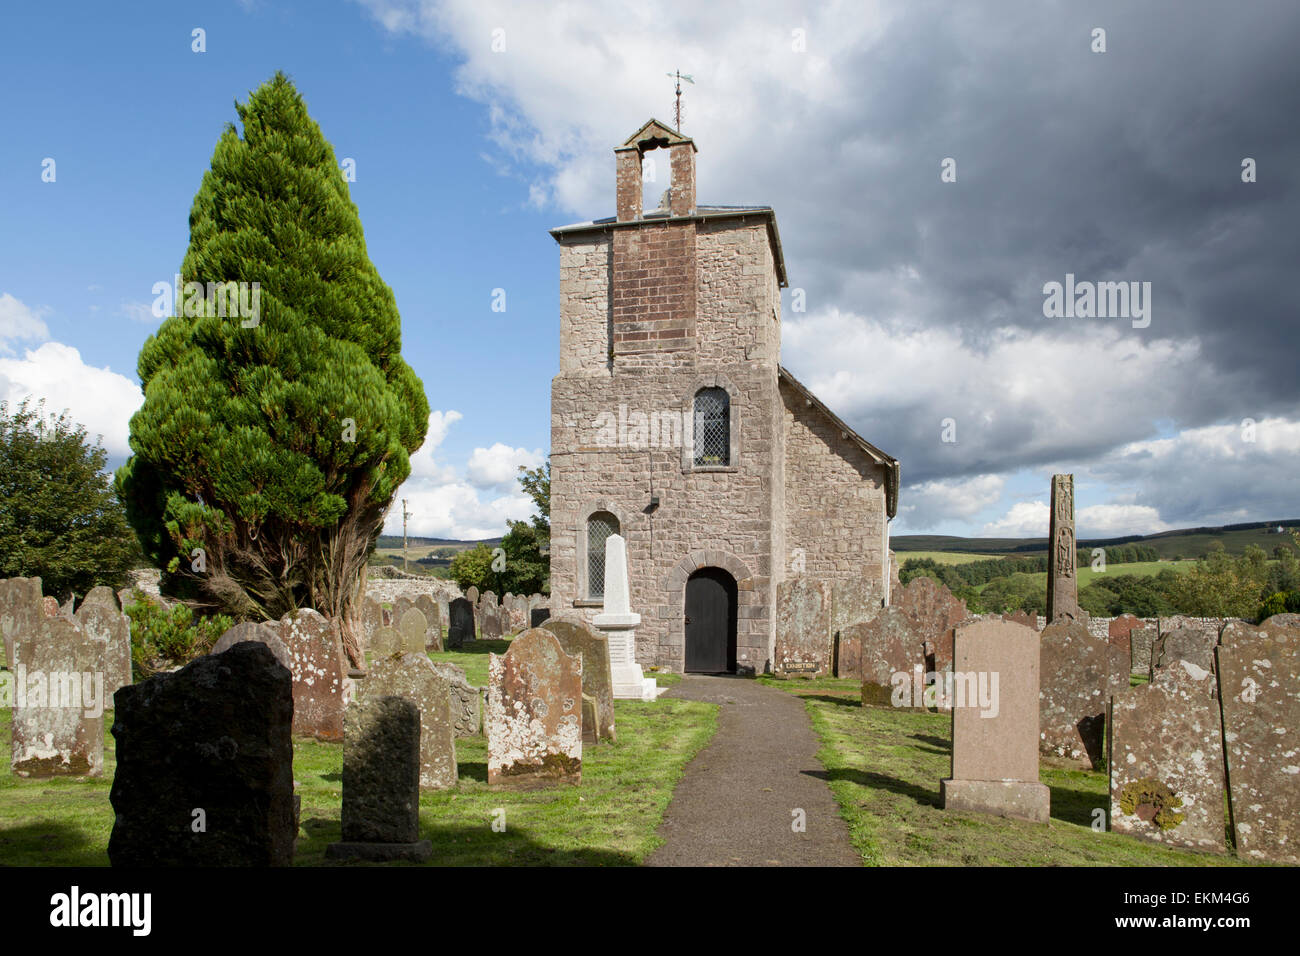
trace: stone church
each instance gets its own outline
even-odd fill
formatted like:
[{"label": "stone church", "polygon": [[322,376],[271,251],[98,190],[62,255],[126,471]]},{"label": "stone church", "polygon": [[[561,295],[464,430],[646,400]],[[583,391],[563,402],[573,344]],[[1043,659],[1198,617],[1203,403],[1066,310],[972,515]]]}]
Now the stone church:
[{"label": "stone church", "polygon": [[[603,607],[605,539],[617,532],[627,541],[631,607],[642,619],[636,633],[636,662],[674,672],[767,673],[773,660],[777,584],[800,574],[828,580],[865,580],[887,602],[890,585],[889,520],[896,514],[899,463],[857,434],[780,365],[781,291],[788,283],[775,215],[768,206],[696,205],[696,144],[653,118],[616,149],[616,216],[552,229],[560,250],[560,370],[552,384],[551,483],[551,606],[553,614],[593,618]],[[666,150],[671,182],[656,210],[643,209],[643,159],[653,150]]]}]

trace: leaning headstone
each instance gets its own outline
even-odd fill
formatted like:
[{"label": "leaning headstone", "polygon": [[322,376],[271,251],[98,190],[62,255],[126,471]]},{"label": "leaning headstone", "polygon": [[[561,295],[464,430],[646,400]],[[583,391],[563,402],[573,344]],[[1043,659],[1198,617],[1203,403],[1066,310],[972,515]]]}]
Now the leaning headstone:
[{"label": "leaning headstone", "polygon": [[1084,616],[1077,602],[1077,558],[1074,515],[1074,475],[1058,474],[1051,478],[1051,510],[1048,549],[1047,599],[1047,618],[1049,623],[1061,620],[1082,620]]},{"label": "leaning headstone", "polygon": [[292,661],[288,649],[280,639],[278,622],[242,622],[231,626],[214,644],[211,654],[222,654],[236,644],[249,641],[255,641],[265,644],[283,666],[292,671]]},{"label": "leaning headstone", "polygon": [[64,617],[43,617],[16,636],[14,671],[21,676],[13,700],[11,727],[11,766],[14,774],[25,777],[74,776],[100,776],[103,768],[104,644]]},{"label": "leaning headstone", "polygon": [[116,770],[110,797],[116,816],[107,850],[113,866],[288,866],[292,863],[296,834],[291,730],[294,706],[291,675],[264,644],[250,640],[236,643],[229,651],[198,658],[177,672],[161,674],[121,690],[112,732],[116,742]]},{"label": "leaning headstone", "polygon": [[74,615],[78,627],[90,637],[101,642],[103,647],[104,707],[113,708],[114,696],[119,689],[132,683],[132,666],[130,624],[129,619],[116,606],[116,600],[111,591],[106,589],[111,604],[99,600],[83,602]]},{"label": "leaning headstone", "polygon": [[420,789],[444,789],[454,787],[458,781],[449,685],[422,650],[380,660],[371,667],[362,686],[362,698],[396,696],[412,701],[420,709]]},{"label": "leaning headstone", "polygon": [[378,862],[398,860],[426,862],[432,854],[431,842],[419,840],[420,712],[416,705],[402,697],[368,697],[349,706],[347,714],[342,781],[342,842],[327,845],[326,858]]},{"label": "leaning headstone", "polygon": [[859,659],[858,671],[861,681],[861,701],[864,706],[893,706],[911,709],[925,708],[925,662],[924,643],[913,619],[898,606],[892,605],[883,609],[871,621],[847,626],[841,634],[842,641],[856,642]]},{"label": "leaning headstone", "polygon": [[926,654],[933,659],[933,669],[940,672],[951,670],[954,629],[968,618],[965,602],[958,598],[944,585],[927,576],[919,576],[910,581],[898,596],[897,606],[914,621],[918,633],[926,645]]},{"label": "leaning headstone", "polygon": [[819,677],[830,673],[832,651],[831,620],[832,589],[828,581],[801,575],[778,583],[776,591],[775,649],[772,668],[777,676]]},{"label": "leaning headstone", "polygon": [[505,655],[490,654],[487,720],[489,785],[528,788],[558,783],[579,783],[581,778],[582,736],[582,658],[566,654],[555,636],[545,629],[531,629],[513,641]]},{"label": "leaning headstone", "polygon": [[1019,623],[990,620],[958,627],[954,640],[951,777],[941,781],[941,799],[944,809],[979,812],[1043,823],[1050,819],[1050,790],[1039,782],[1038,766],[1039,674],[1039,636],[1032,628]]},{"label": "leaning headstone", "polygon": [[398,630],[401,636],[401,651],[406,654],[425,654],[428,624],[424,614],[412,604],[409,608],[404,611],[399,619]]},{"label": "leaning headstone", "polygon": [[594,717],[596,721],[595,739],[616,740],[612,672],[607,638],[597,633],[583,623],[565,620],[549,620],[543,627],[556,637],[565,653],[581,658],[583,694],[591,697],[595,705]]},{"label": "leaning headstone", "polygon": [[36,627],[45,615],[41,591],[42,585],[40,577],[21,578],[0,579],[0,633],[3,639],[4,665],[12,669],[15,665],[14,642],[20,631]]},{"label": "leaning headstone", "polygon": [[1044,628],[1040,640],[1040,749],[1042,753],[1097,766],[1102,762],[1106,713],[1110,697],[1129,686],[1129,657],[1105,639],[1092,635],[1082,622],[1059,621]]},{"label": "leaning headstone", "polygon": [[311,736],[321,740],[340,740],[343,736],[343,718],[346,705],[345,684],[348,672],[340,631],[337,624],[312,609],[301,609],[295,614],[286,614],[279,622],[280,638],[290,655],[294,698],[293,733],[300,736]]},{"label": "leaning headstone", "polygon": [[500,606],[485,601],[480,606],[480,619],[481,639],[486,640],[494,640],[501,639],[503,635],[502,622],[502,610]]},{"label": "leaning headstone", "polygon": [[1131,632],[1136,628],[1141,626],[1141,622],[1135,615],[1125,613],[1110,621],[1108,625],[1108,637],[1111,643],[1118,647],[1131,657]]},{"label": "leaning headstone", "polygon": [[1158,670],[1151,682],[1116,693],[1111,703],[1110,748],[1110,830],[1132,834],[1169,845],[1224,852],[1225,838],[1222,736],[1215,675],[1189,661],[1181,660]]},{"label": "leaning headstone", "polygon": [[1225,627],[1217,654],[1230,807],[1237,854],[1252,859],[1300,865],[1300,760],[1295,739],[1300,723],[1300,629],[1274,625],[1271,619],[1259,628],[1233,623]]},{"label": "leaning headstone", "polygon": [[1200,668],[1209,671],[1214,670],[1214,649],[1218,641],[1216,635],[1205,631],[1186,627],[1179,627],[1161,634],[1152,650],[1152,662],[1153,670],[1169,667],[1177,661],[1188,661]]},{"label": "leaning headstone", "polygon": [[1156,628],[1150,624],[1133,628],[1129,633],[1130,649],[1130,671],[1135,674],[1151,675],[1153,649],[1157,636]]},{"label": "leaning headstone", "polygon": [[453,733],[457,738],[478,736],[481,731],[480,689],[472,685],[467,681],[464,669],[449,662],[441,661],[431,661],[435,671],[448,683]]},{"label": "leaning headstone", "polygon": [[449,623],[446,645],[448,649],[456,649],[462,647],[466,641],[471,641],[475,639],[474,609],[472,605],[467,598],[456,598],[450,602],[448,619]]}]

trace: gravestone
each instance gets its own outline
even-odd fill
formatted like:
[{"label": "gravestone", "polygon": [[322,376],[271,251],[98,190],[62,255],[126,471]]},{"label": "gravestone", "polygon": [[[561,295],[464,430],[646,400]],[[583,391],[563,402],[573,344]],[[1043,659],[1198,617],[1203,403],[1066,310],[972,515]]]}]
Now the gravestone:
[{"label": "gravestone", "polygon": [[[864,706],[890,706],[918,709],[925,707],[924,689],[925,667],[924,643],[913,618],[899,606],[884,607],[872,621],[847,626],[842,633],[842,641],[856,641],[859,658],[859,673],[861,681],[861,701]],[[921,687],[918,694],[917,681],[918,670],[921,676]]]},{"label": "gravestone", "polygon": [[1074,518],[1074,486],[1073,475],[1059,474],[1051,478],[1051,510],[1048,547],[1047,619],[1049,624],[1062,620],[1083,620],[1085,616],[1077,603],[1077,548]]},{"label": "gravestone", "polygon": [[1039,637],[1035,630],[1020,623],[990,620],[958,627],[954,639],[951,777],[941,781],[941,801],[944,809],[979,812],[1043,823],[1050,819],[1050,790],[1038,781]]},{"label": "gravestone", "polygon": [[1110,753],[1110,830],[1127,833],[1168,845],[1223,852],[1225,847],[1223,748],[1215,675],[1187,660],[1180,660],[1157,670],[1151,682],[1115,693],[1111,706]]},{"label": "gravestone", "polygon": [[471,641],[475,639],[475,626],[473,606],[467,598],[456,598],[450,602],[448,618],[449,624],[446,645],[449,649],[457,649],[462,647],[466,641]]},{"label": "gravestone", "polygon": [[[294,706],[291,675],[264,643],[245,639],[222,653],[200,657],[176,672],[161,674],[121,690],[112,732],[116,742],[116,769],[110,797],[116,817],[107,848],[113,866],[288,866],[292,863],[296,833],[291,730]],[[203,832],[195,832],[196,810],[202,810]]]},{"label": "gravestone", "polygon": [[535,607],[530,610],[530,626],[534,628],[542,626],[551,616],[550,609],[545,607]]},{"label": "gravestone", "polygon": [[412,604],[404,611],[399,619],[398,630],[401,636],[401,651],[405,654],[424,654],[426,649],[428,624],[424,614]]},{"label": "gravestone", "polygon": [[508,591],[502,597],[500,603],[502,614],[502,625],[504,633],[510,634],[515,632],[515,595]]},{"label": "gravestone", "polygon": [[579,657],[582,662],[582,678],[583,694],[592,698],[595,705],[595,740],[616,741],[612,672],[607,639],[582,623],[565,620],[550,620],[543,628],[555,636],[566,654]]},{"label": "gravestone", "polygon": [[46,617],[52,618],[56,618],[60,617],[60,607],[56,598],[51,596],[47,596],[42,599],[43,612]]},{"label": "gravestone", "polygon": [[1108,636],[1111,643],[1122,650],[1126,654],[1132,657],[1131,642],[1131,633],[1134,629],[1142,626],[1141,621],[1135,616],[1131,614],[1123,614],[1108,623]]},{"label": "gravestone", "polygon": [[449,685],[422,650],[388,658],[373,664],[362,684],[361,698],[384,697],[401,697],[414,703],[420,710],[420,789],[444,789],[457,786],[457,768]]},{"label": "gravestone", "polygon": [[458,738],[478,736],[481,732],[480,689],[472,685],[467,681],[464,669],[449,662],[431,662],[435,671],[448,683],[452,725],[454,736]]},{"label": "gravestone", "polygon": [[842,632],[836,635],[834,664],[835,670],[835,677],[861,680],[861,641],[858,637],[847,636]]},{"label": "gravestone", "polygon": [[1266,627],[1270,626],[1292,628],[1300,628],[1300,614],[1294,613],[1280,613],[1272,616],[1262,622],[1261,626]]},{"label": "gravestone", "polygon": [[480,607],[480,619],[481,639],[486,640],[500,640],[503,636],[502,622],[503,610],[500,606],[489,603],[485,600]]},{"label": "gravestone", "polygon": [[84,601],[74,615],[76,625],[91,638],[101,642],[103,651],[104,707],[108,709],[114,706],[114,696],[119,689],[132,683],[131,637],[129,620],[116,606],[116,600],[111,591],[105,588],[110,604],[101,599]]},{"label": "gravestone", "polygon": [[1230,807],[1238,856],[1253,859],[1300,865],[1300,776],[1296,737],[1300,722],[1300,628],[1277,626],[1270,619],[1258,628],[1234,622],[1225,627],[1217,654]]},{"label": "gravestone", "polygon": [[0,579],[0,635],[2,635],[4,659],[0,662],[11,669],[15,668],[14,643],[17,634],[29,628],[35,628],[45,615],[41,591],[42,583],[39,577],[21,578]]},{"label": "gravestone", "polygon": [[416,598],[416,606],[425,616],[427,627],[425,639],[425,649],[429,651],[442,651],[442,615],[438,605],[429,594],[423,594]]},{"label": "gravestone", "polygon": [[384,626],[376,629],[371,641],[370,654],[372,660],[376,661],[402,653],[402,634],[396,629],[389,626]]},{"label": "gravestone", "polygon": [[588,745],[595,746],[599,741],[599,722],[597,714],[597,705],[595,699],[589,695],[584,693],[582,697],[582,742],[584,746]]},{"label": "gravestone", "polygon": [[1098,766],[1102,762],[1106,713],[1111,696],[1127,688],[1130,663],[1127,655],[1103,638],[1093,636],[1083,623],[1065,620],[1050,624],[1043,629],[1040,640],[1040,753]]},{"label": "gravestone", "polygon": [[1156,627],[1151,624],[1132,628],[1129,634],[1131,652],[1130,661],[1130,668],[1132,673],[1151,674],[1153,650],[1157,633]]},{"label": "gravestone", "polygon": [[499,600],[495,592],[489,590],[482,593],[479,602],[480,609],[487,608],[494,610],[499,607]]},{"label": "gravestone", "polygon": [[1185,627],[1180,627],[1162,633],[1153,648],[1152,659],[1153,671],[1170,666],[1177,661],[1183,660],[1188,661],[1205,670],[1210,671],[1214,670],[1214,649],[1218,641],[1217,636],[1202,630]]},{"label": "gravestone", "polygon": [[839,579],[831,581],[831,612],[830,629],[832,635],[838,634],[848,625],[865,622],[875,617],[881,609],[883,600],[882,586],[880,582],[874,579],[855,578],[848,580]]},{"label": "gravestone", "polygon": [[1031,615],[1026,611],[1022,609],[1011,613],[1005,613],[1001,616],[1003,621],[1020,624],[1031,628],[1037,631],[1037,615]]},{"label": "gravestone", "polygon": [[369,596],[362,602],[361,613],[362,628],[364,637],[364,650],[371,650],[375,632],[384,625],[384,613],[380,603]]},{"label": "gravestone", "polygon": [[524,789],[558,783],[579,783],[581,779],[582,735],[582,658],[566,654],[555,636],[545,629],[531,629],[513,641],[505,655],[490,654],[487,719],[489,785]]},{"label": "gravestone", "polygon": [[394,599],[392,613],[393,626],[400,628],[400,622],[405,613],[415,606],[414,601],[409,597],[405,595],[399,595]]},{"label": "gravestone", "polygon": [[471,586],[468,590],[464,592],[464,597],[473,605],[477,605],[480,597],[479,592],[476,586]]},{"label": "gravestone", "polygon": [[11,766],[14,774],[25,777],[76,776],[100,776],[103,768],[104,644],[65,618],[42,616],[33,627],[30,623],[15,637],[13,670],[18,675],[11,714]]},{"label": "gravestone", "polygon": [[211,654],[221,654],[237,644],[249,641],[256,641],[266,645],[277,660],[287,669],[292,670],[292,662],[288,649],[280,639],[278,622],[241,622],[226,630],[214,645]]},{"label": "gravestone", "polygon": [[641,615],[631,609],[626,541],[620,534],[611,534],[605,540],[605,582],[603,610],[592,619],[591,624],[606,637],[608,642],[614,698],[654,701],[660,693],[655,678],[646,678],[636,658],[635,628],[641,623]]},{"label": "gravestone", "polygon": [[100,585],[92,588],[82,600],[78,606],[78,610],[88,606],[99,605],[114,611],[122,610],[111,587]]},{"label": "gravestone", "polygon": [[929,577],[921,576],[913,579],[899,594],[897,606],[915,622],[917,632],[925,644],[925,654],[932,659],[933,671],[950,671],[952,662],[952,646],[954,629],[969,617],[965,602],[959,599],[945,586]]},{"label": "gravestone", "polygon": [[829,582],[806,576],[799,576],[779,582],[776,589],[776,630],[773,672],[779,676],[817,677],[829,674],[832,654],[831,617],[832,588]]},{"label": "gravestone", "polygon": [[343,736],[343,721],[346,704],[345,683],[349,669],[347,665],[340,632],[337,623],[306,607],[295,614],[286,614],[279,622],[279,636],[290,655],[290,669],[293,675],[293,733],[300,736],[310,736],[320,740],[340,740]]},{"label": "gravestone", "polygon": [[326,858],[378,862],[401,860],[426,862],[432,854],[431,842],[419,840],[420,730],[420,711],[414,703],[401,697],[372,697],[348,706],[342,779],[342,842],[327,845]]}]

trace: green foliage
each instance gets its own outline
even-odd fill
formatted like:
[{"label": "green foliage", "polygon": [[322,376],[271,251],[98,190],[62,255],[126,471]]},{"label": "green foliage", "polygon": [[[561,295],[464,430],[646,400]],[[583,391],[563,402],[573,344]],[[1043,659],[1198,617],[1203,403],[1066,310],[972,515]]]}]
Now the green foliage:
[{"label": "green foliage", "polygon": [[142,557],[108,474],[103,471],[108,455],[98,441],[92,446],[86,439],[86,430],[63,414],[46,416],[43,403],[33,410],[26,399],[11,411],[7,403],[0,403],[0,578],[40,576],[45,594],[65,598],[72,592],[83,595],[100,583],[118,590],[127,583],[127,573]]},{"label": "green foliage", "polygon": [[1046,590],[1042,581],[1029,573],[1017,572],[1005,577],[993,580],[980,592],[981,602],[986,613],[1010,613],[1020,609],[1034,615],[1046,615]]},{"label": "green foliage", "polygon": [[131,622],[131,647],[133,675],[138,681],[161,671],[183,665],[209,652],[220,636],[234,624],[227,615],[197,616],[187,605],[179,604],[167,609],[136,592],[133,601],[124,609]]},{"label": "green foliage", "polygon": [[511,521],[510,530],[500,543],[506,554],[505,568],[497,576],[498,587],[503,589],[500,593],[512,592],[516,594],[549,593],[549,557],[542,555],[542,547],[549,545],[549,536],[532,524],[519,521]]},{"label": "green foliage", "polygon": [[1206,558],[1197,562],[1189,571],[1173,579],[1170,599],[1180,613],[1208,617],[1253,617],[1267,593],[1268,571],[1263,550],[1251,545],[1238,559],[1226,554],[1222,548],[1210,550]]},{"label": "green foliage", "polygon": [[[220,137],[190,212],[190,243],[180,270],[183,283],[258,283],[261,304],[256,319],[221,316],[214,303],[186,299],[144,344],[137,367],[147,398],[131,421],[131,458],[116,475],[119,489],[148,558],[166,573],[166,588],[243,617],[275,617],[305,605],[331,616],[348,615],[361,571],[396,490],[410,473],[408,455],[424,442],[429,410],[421,383],[400,355],[401,327],[394,296],[368,258],[361,222],[332,150],[289,79],[278,73],[237,108],[244,135],[229,124]],[[203,548],[207,568],[200,572],[190,559],[194,548]]]},{"label": "green foliage", "polygon": [[491,567],[493,558],[492,551],[485,543],[481,543],[474,548],[461,551],[450,563],[449,570],[452,578],[463,591],[474,585],[481,591],[491,588],[489,582],[493,573]]},{"label": "green foliage", "polygon": [[521,474],[519,480],[524,491],[533,501],[539,513],[532,519],[535,527],[545,532],[549,542],[550,490],[550,459],[548,455],[544,465],[533,469],[528,469],[522,466],[518,469]]}]

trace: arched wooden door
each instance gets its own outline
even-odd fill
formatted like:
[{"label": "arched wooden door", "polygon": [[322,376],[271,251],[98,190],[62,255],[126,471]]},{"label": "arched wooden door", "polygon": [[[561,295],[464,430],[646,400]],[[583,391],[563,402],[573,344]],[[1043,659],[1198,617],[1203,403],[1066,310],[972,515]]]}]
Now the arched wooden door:
[{"label": "arched wooden door", "polygon": [[703,568],[692,574],[687,583],[685,593],[685,671],[698,673],[734,673],[736,669],[737,587],[733,576],[718,568]]}]

